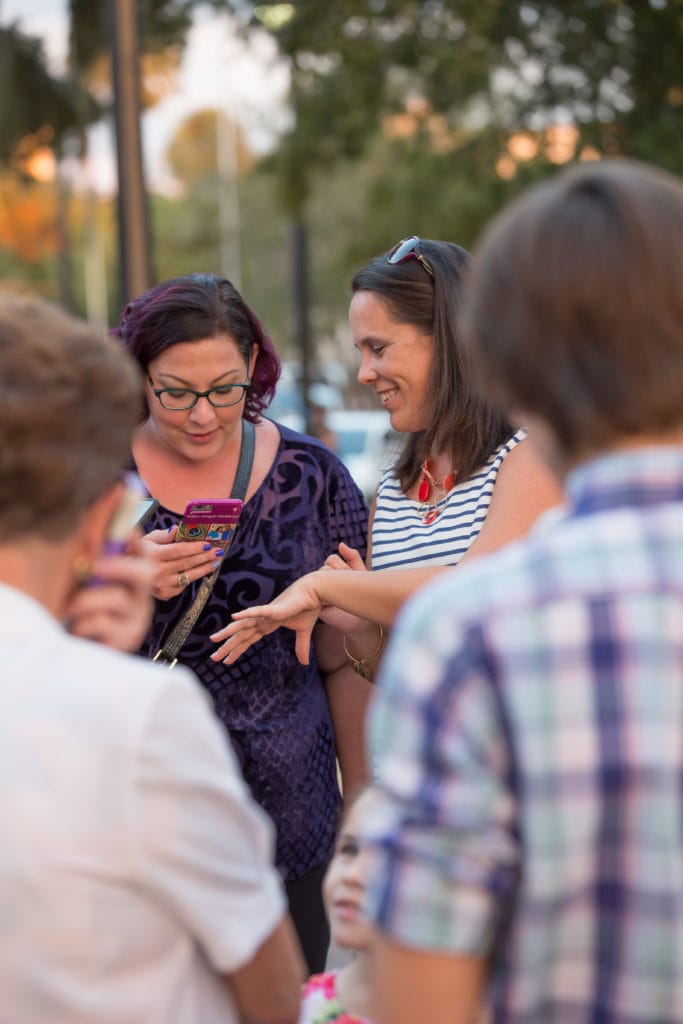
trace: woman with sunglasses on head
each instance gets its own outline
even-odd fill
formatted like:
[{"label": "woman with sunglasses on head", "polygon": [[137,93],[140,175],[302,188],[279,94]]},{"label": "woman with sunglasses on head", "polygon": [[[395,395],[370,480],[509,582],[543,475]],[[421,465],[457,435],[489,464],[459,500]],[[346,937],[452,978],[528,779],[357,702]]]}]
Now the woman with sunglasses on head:
[{"label": "woman with sunglasses on head", "polygon": [[[373,503],[367,568],[381,571],[367,573],[360,554],[343,545],[322,570],[304,577],[268,607],[253,607],[213,636],[221,644],[212,657],[233,664],[253,643],[282,624],[296,630],[298,656],[307,660],[310,632],[319,615],[345,628],[347,654],[359,674],[373,676],[383,649],[382,625],[391,625],[402,603],[421,585],[446,568],[491,551],[524,534],[543,510],[562,501],[559,485],[538,460],[523,428],[515,428],[495,411],[476,387],[460,334],[459,321],[463,280],[469,260],[469,252],[452,243],[412,237],[399,243],[385,255],[374,258],[353,277],[349,318],[355,346],[360,354],[359,382],[371,388],[388,412],[392,427],[407,436],[397,463],[382,474]],[[345,694],[331,689],[332,707],[343,706]],[[338,609],[366,620],[343,619]]]},{"label": "woman with sunglasses on head", "polygon": [[[297,661],[292,638],[282,631],[257,647],[237,667],[213,663],[210,635],[229,615],[256,603],[267,603],[297,578],[319,566],[343,541],[364,551],[367,531],[367,508],[360,492],[335,454],[323,445],[262,416],[274,393],[281,366],[272,344],[258,320],[229,281],[207,274],[197,274],[161,283],[129,304],[115,332],[142,368],[145,381],[145,410],[132,447],[136,472],[159,505],[146,524],[146,545],[156,564],[154,619],[140,653],[173,664],[175,659],[192,668],[212,698],[217,715],[227,728],[253,795],[274,821],[277,833],[276,861],[285,881],[292,916],[311,972],[323,970],[329,938],[321,895],[322,877],[334,847],[340,804],[333,731],[322,676],[352,675],[336,632],[325,625],[315,633],[315,653],[306,668]],[[199,540],[177,540],[178,525],[189,500],[228,499],[240,480],[246,481],[244,505],[228,551]],[[211,582],[213,587],[194,624],[186,614]],[[251,465],[245,456],[253,449]]]}]

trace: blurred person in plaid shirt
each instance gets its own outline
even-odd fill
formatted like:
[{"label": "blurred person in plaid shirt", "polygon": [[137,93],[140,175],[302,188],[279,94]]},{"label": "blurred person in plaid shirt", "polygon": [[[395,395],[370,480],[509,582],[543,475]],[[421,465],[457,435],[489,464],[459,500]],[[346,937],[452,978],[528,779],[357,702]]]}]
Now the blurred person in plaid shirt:
[{"label": "blurred person in plaid shirt", "polygon": [[633,161],[607,161],[576,167],[524,194],[493,222],[478,248],[466,301],[467,332],[483,385],[515,419],[528,425],[531,440],[565,484],[567,500],[561,513],[547,513],[528,537],[430,584],[403,611],[382,670],[371,718],[371,744],[377,752],[378,781],[365,825],[373,862],[368,911],[380,930],[375,962],[376,1019],[383,1024],[455,1024],[476,1019],[483,1001],[494,1024],[672,1024],[683,1021],[683,186],[676,178]]}]

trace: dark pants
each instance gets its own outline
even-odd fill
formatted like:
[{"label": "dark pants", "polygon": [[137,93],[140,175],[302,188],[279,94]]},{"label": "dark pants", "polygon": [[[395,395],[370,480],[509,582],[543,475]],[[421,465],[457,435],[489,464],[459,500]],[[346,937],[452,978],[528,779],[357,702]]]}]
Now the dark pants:
[{"label": "dark pants", "polygon": [[324,972],[330,939],[330,931],[322,897],[322,882],[328,863],[324,863],[298,879],[284,884],[289,905],[289,909],[310,974]]}]

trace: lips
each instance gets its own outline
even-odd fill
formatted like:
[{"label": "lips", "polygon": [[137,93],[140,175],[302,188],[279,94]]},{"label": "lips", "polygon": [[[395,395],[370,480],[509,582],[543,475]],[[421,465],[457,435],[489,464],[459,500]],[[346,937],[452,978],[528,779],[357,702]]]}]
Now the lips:
[{"label": "lips", "polygon": [[215,429],[207,433],[198,434],[186,433],[186,436],[190,442],[190,443],[203,444],[209,443],[217,435],[217,431]]},{"label": "lips", "polygon": [[337,916],[343,918],[356,918],[360,913],[360,907],[358,903],[348,900],[341,900],[334,903],[334,910]]},{"label": "lips", "polygon": [[377,396],[379,397],[382,404],[386,405],[389,400],[399,394],[399,389],[391,389],[383,392],[376,392]]}]

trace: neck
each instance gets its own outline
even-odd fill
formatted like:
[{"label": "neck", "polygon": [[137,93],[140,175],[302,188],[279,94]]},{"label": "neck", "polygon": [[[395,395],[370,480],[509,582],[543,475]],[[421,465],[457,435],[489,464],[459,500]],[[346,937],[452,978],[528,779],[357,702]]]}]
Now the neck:
[{"label": "neck", "polygon": [[73,564],[76,552],[74,546],[69,542],[57,544],[42,539],[31,538],[0,545],[0,581],[27,594],[39,602],[57,619],[61,619],[65,608],[73,589]]},{"label": "neck", "polygon": [[353,1016],[369,1018],[373,1015],[371,979],[372,981],[371,958],[367,950],[361,950],[356,952],[352,960],[342,968],[337,975],[337,989],[340,1001],[345,1010]]},{"label": "neck", "polygon": [[160,438],[152,421],[148,419],[139,429],[133,441],[133,453],[138,470],[148,489],[163,505],[181,513],[187,501],[198,496],[221,496],[229,492],[237,470],[241,447],[241,420],[229,444],[225,444],[213,455],[195,460],[187,457]]},{"label": "neck", "polygon": [[437,479],[440,479],[453,471],[454,467],[452,459],[452,453],[441,451],[429,455],[426,460],[427,465],[431,474]]}]

